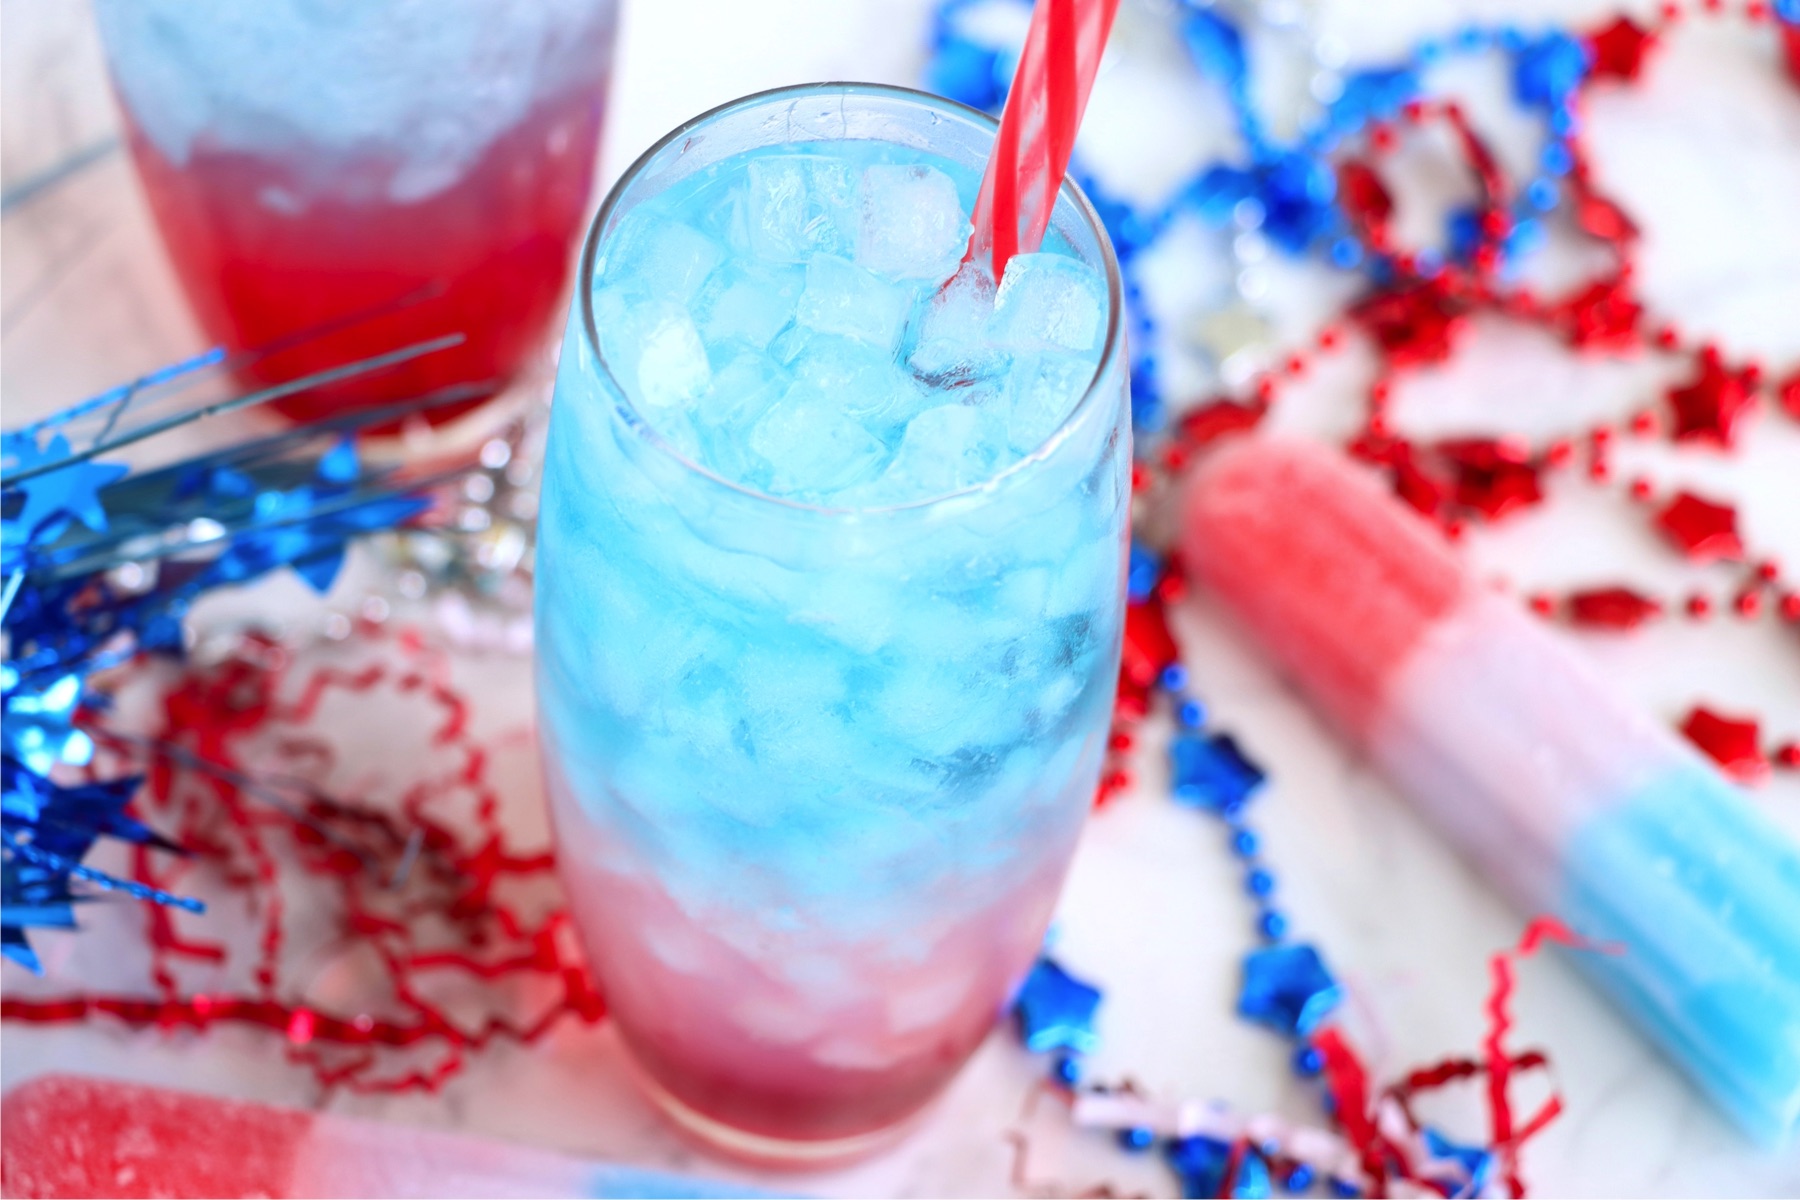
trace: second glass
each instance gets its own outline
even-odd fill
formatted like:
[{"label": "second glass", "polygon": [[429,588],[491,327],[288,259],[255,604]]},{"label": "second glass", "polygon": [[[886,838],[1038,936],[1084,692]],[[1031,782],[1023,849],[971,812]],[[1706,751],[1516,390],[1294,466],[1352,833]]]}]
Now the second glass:
[{"label": "second glass", "polygon": [[1105,339],[1097,370],[1074,409],[1037,449],[979,486],[896,508],[829,509],[776,498],[724,480],[689,461],[636,410],[602,353],[591,290],[615,229],[639,203],[734,155],[763,148],[868,138],[979,172],[994,138],[991,119],[932,96],[875,85],[819,85],[751,96],[696,119],[647,152],[613,190],[590,233],[561,359],[547,452],[536,570],[539,722],[563,877],[612,1016],[651,1094],[686,1127],[742,1155],[786,1161],[843,1157],[873,1147],[941,1090],[992,1027],[1039,948],[1093,793],[1107,738],[1121,643],[1130,484],[1130,435],[1119,278],[1109,241],[1084,196],[1064,185],[1049,236],[1106,279]]},{"label": "second glass", "polygon": [[[373,374],[284,398],[274,406],[296,420],[420,395],[451,384],[505,385],[540,341],[564,293],[574,243],[587,209],[613,46],[616,0],[538,0],[525,4],[469,0],[383,0],[375,4],[274,0],[99,0],[96,11],[133,158],[177,273],[207,337],[243,356],[239,372],[251,386],[280,382],[446,334],[461,333],[464,343]],[[477,402],[430,412],[439,421]]]}]

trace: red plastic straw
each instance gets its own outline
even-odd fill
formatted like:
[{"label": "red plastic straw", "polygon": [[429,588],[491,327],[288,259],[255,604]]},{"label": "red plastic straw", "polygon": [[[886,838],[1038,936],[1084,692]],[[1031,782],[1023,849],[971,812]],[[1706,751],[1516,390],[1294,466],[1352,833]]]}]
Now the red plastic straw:
[{"label": "red plastic straw", "polygon": [[1063,179],[1119,0],[1037,0],[975,209],[969,259],[988,258],[997,280],[1014,254],[1035,251],[1041,243]]}]

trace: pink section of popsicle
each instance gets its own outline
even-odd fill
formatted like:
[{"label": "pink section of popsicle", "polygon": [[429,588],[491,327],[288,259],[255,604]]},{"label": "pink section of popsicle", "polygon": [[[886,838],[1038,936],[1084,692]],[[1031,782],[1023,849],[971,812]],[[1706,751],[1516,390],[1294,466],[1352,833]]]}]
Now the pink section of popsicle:
[{"label": "pink section of popsicle", "polygon": [[555,1197],[702,1197],[762,1195],[754,1190],[575,1158],[550,1151],[327,1113],[312,1113],[110,1080],[51,1074],[28,1081],[6,1094],[0,1126],[0,1194],[11,1197]]},{"label": "pink section of popsicle", "polygon": [[124,1196],[211,1197],[291,1195],[294,1166],[316,1117],[312,1114],[72,1076],[48,1076],[30,1080],[7,1094],[0,1129],[0,1188],[8,1197],[89,1197]]},{"label": "pink section of popsicle", "polygon": [[1305,442],[1255,439],[1224,446],[1201,464],[1187,490],[1185,560],[1200,582],[1252,630],[1262,644],[1344,731],[1363,741],[1375,720],[1388,676],[1432,626],[1463,600],[1464,585],[1460,566],[1439,535],[1424,520],[1398,506],[1371,477],[1332,460],[1329,452]]}]

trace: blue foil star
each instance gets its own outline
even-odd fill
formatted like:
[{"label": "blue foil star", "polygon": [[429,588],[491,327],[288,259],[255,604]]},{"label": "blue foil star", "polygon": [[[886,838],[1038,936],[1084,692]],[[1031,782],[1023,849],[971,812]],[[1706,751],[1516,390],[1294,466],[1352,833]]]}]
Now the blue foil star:
[{"label": "blue foil star", "polygon": [[1270,946],[1250,952],[1244,960],[1243,982],[1238,1002],[1238,1012],[1246,1018],[1262,1022],[1292,1037],[1304,1036],[1314,1031],[1343,1000],[1343,989],[1328,970],[1316,949],[1307,943]]},{"label": "blue foil star", "polygon": [[1553,32],[1519,47],[1515,55],[1512,80],[1515,96],[1521,104],[1537,104],[1554,109],[1561,109],[1589,71],[1592,53],[1582,41],[1563,33]]},{"label": "blue foil star", "polygon": [[1453,1164],[1459,1169],[1456,1174],[1448,1178],[1438,1177],[1432,1180],[1443,1188],[1447,1197],[1473,1197],[1481,1195],[1492,1176],[1495,1165],[1494,1155],[1484,1148],[1468,1146],[1453,1142],[1431,1127],[1422,1128],[1421,1133],[1427,1149],[1433,1158]]},{"label": "blue foil star", "polygon": [[1231,1146],[1228,1142],[1200,1135],[1171,1140],[1165,1152],[1168,1162],[1179,1178],[1183,1196],[1194,1200],[1225,1195],[1246,1200],[1258,1200],[1271,1196],[1271,1180],[1267,1165],[1259,1154],[1245,1150],[1228,1192],[1223,1190],[1231,1158]]},{"label": "blue foil star", "polygon": [[1026,1049],[1035,1052],[1065,1050],[1080,1053],[1090,1052],[1098,1044],[1093,1021],[1103,994],[1098,989],[1071,975],[1050,958],[1040,958],[1029,973],[1015,1001],[1015,1010]]},{"label": "blue foil star", "polygon": [[1245,755],[1233,738],[1226,734],[1186,735],[1173,738],[1170,749],[1174,796],[1178,801],[1231,814],[1241,809],[1264,784],[1266,777],[1262,769]]}]

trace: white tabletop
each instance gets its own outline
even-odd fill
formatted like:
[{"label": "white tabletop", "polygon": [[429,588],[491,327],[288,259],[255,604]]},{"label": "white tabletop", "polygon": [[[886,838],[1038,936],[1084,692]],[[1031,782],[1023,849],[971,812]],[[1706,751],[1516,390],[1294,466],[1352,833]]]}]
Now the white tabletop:
[{"label": "white tabletop", "polygon": [[[1517,937],[1521,923],[1387,787],[1353,760],[1201,601],[1179,615],[1179,632],[1201,694],[1273,776],[1256,812],[1298,933],[1320,944],[1351,990],[1350,1018],[1378,1076],[1478,1047],[1489,955]],[[1784,373],[1800,363],[1800,93],[1740,21],[1675,41],[1645,87],[1595,103],[1591,122],[1602,169],[1646,227],[1642,282],[1653,307]],[[1143,755],[1137,788],[1092,820],[1061,908],[1061,958],[1107,987],[1095,1076],[1131,1075],[1153,1091],[1315,1120],[1314,1091],[1286,1071],[1287,1044],[1232,1017],[1247,904],[1216,826],[1166,800],[1159,755]],[[115,150],[0,221],[0,376],[8,425],[200,348],[124,157]],[[1567,1112],[1525,1155],[1526,1177],[1545,1195],[1800,1195],[1800,1150],[1756,1151],[1559,961],[1524,967],[1515,1043],[1551,1051]],[[925,54],[928,0],[636,0],[625,15],[602,173],[607,181],[666,129],[718,102],[764,87],[819,78],[917,83]],[[906,1143],[855,1168],[786,1183],[820,1194],[1012,1195],[1013,1130],[1029,1135],[1032,1180],[1066,1193],[1099,1183],[1172,1195],[1175,1181],[1156,1161],[1125,1156],[1099,1135],[1072,1130],[1055,1104],[1020,1115],[1042,1067],[999,1030]],[[701,1158],[670,1134],[628,1087],[610,1030],[566,1027],[533,1049],[494,1048],[437,1097],[332,1098],[333,1109],[472,1131],[597,1156],[766,1182],[770,1179]],[[1574,360],[1533,333],[1482,325],[1454,363],[1408,378],[1394,405],[1403,426],[1429,432],[1488,428],[1567,429],[1643,406],[1669,378],[1664,367]],[[1229,150],[1218,108],[1157,29],[1152,1],[1126,0],[1115,56],[1100,82],[1082,148],[1114,186],[1148,200],[1198,162]],[[1675,721],[1698,699],[1767,717],[1769,741],[1800,737],[1800,659],[1791,625],[1678,621],[1582,641],[1650,711]],[[0,0],[4,52],[3,176],[8,187],[112,134],[114,124],[87,7],[58,0]],[[79,1069],[300,1105],[318,1101],[308,1077],[284,1064],[268,1036],[129,1034],[105,1027],[7,1028],[0,1070],[7,1085],[48,1069]],[[1527,588],[1630,582],[1669,596],[1710,578],[1657,545],[1632,507],[1576,487],[1543,509],[1470,539],[1477,561]],[[1737,498],[1751,544],[1800,565],[1800,425],[1765,412],[1736,457],[1636,448],[1619,465]],[[1317,20],[1357,61],[1384,60],[1416,33],[1471,18],[1591,25],[1605,4],[1391,1],[1318,0]],[[1328,436],[1347,432],[1370,359],[1357,347],[1292,391],[1276,424]],[[1310,268],[1279,269],[1272,290],[1281,327],[1298,340],[1344,293]],[[528,663],[500,656],[477,663],[485,722],[506,729],[529,710]],[[98,980],[92,934],[42,937],[46,960],[74,986]],[[1754,792],[1753,802],[1800,836],[1800,781],[1791,772]],[[1163,270],[1171,296],[1197,295],[1218,257],[1201,245]],[[1429,1101],[1432,1119],[1474,1138],[1481,1109],[1471,1093]],[[529,822],[541,801],[524,769],[513,774],[507,801]],[[315,602],[285,584],[257,594],[267,612]]]}]

